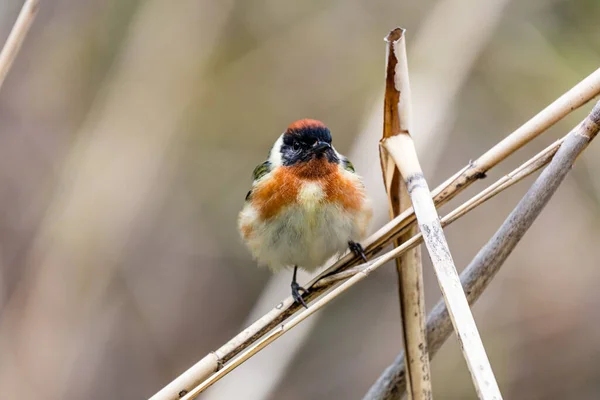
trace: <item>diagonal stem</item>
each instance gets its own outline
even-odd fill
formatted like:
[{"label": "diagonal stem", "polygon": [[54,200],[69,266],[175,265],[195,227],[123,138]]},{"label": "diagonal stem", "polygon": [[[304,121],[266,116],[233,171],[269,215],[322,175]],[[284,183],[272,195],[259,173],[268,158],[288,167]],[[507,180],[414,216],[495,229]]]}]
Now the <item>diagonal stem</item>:
[{"label": "diagonal stem", "polygon": [[36,15],[39,7],[39,0],[26,0],[0,54],[0,87],[1,87],[18,53]]}]

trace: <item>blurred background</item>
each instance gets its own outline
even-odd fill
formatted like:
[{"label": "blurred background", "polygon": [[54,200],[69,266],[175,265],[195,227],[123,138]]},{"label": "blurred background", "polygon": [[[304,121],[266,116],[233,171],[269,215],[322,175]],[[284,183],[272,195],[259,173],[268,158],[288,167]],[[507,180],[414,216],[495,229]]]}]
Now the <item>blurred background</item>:
[{"label": "blurred background", "polygon": [[[290,276],[256,268],[237,233],[236,218],[251,183],[252,168],[264,160],[272,143],[291,121],[307,117],[323,120],[331,129],[337,149],[350,157],[365,181],[377,207],[373,231],[386,221],[387,209],[379,168],[377,144],[381,131],[385,35],[398,24],[408,29],[408,56],[414,100],[415,138],[429,185],[435,187],[600,66],[600,2],[593,0],[427,0],[422,2],[371,0],[282,1],[272,0],[46,0],[0,93],[0,390],[2,398],[87,399],[145,399],[287,296]],[[598,399],[600,389],[600,143],[592,144],[473,310],[505,399]],[[381,269],[263,353],[217,383],[200,399],[359,399],[402,348],[395,269],[392,265]],[[457,266],[462,269],[498,227],[532,182],[531,177],[453,224],[446,230]],[[454,335],[431,362],[435,399],[475,399],[475,392]],[[592,108],[588,104],[492,171],[487,181],[479,183],[441,210],[443,214],[571,129]],[[0,40],[3,44],[21,7],[22,0],[0,1]],[[428,259],[424,257],[427,308],[441,297]]]}]

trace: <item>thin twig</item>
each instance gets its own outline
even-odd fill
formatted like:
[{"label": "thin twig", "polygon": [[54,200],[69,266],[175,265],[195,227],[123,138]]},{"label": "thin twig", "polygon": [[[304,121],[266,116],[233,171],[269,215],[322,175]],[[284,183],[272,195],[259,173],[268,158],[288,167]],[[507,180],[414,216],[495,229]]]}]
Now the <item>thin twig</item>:
[{"label": "thin twig", "polygon": [[[422,264],[420,247],[416,247],[395,259],[398,281],[398,287],[404,347],[408,357],[407,372],[408,378],[408,399],[430,399],[432,395],[430,369],[425,332],[426,318],[424,299]],[[387,62],[386,85],[384,99],[384,117],[382,142],[397,135],[412,135],[412,115],[411,94],[406,53],[405,30],[397,29],[400,36],[397,41],[387,40]],[[384,148],[380,146],[380,159],[388,201],[391,220],[411,207],[411,201],[408,189],[394,160]],[[417,225],[411,227],[401,236],[394,241],[394,247],[399,246],[418,232]]]},{"label": "thin twig", "polygon": [[[382,140],[382,145],[389,153],[398,167],[406,183],[420,230],[423,234],[424,242],[428,251],[445,301],[449,311],[454,329],[461,344],[461,348],[479,398],[484,399],[502,399],[501,394],[465,295],[460,285],[460,280],[449,249],[430,190],[420,165],[412,137],[407,131]],[[394,85],[386,86],[386,92],[391,91],[399,96],[403,89],[400,85],[403,76],[407,75],[402,64],[404,50],[404,30],[397,28],[390,33],[386,39],[392,47],[387,57],[396,59],[398,65],[393,69],[388,68],[388,76],[385,81],[393,81]]]},{"label": "thin twig", "polygon": [[[521,239],[553,195],[579,155],[596,135],[600,129],[600,101],[595,106],[587,118],[569,133],[555,156],[491,239],[478,253],[461,275],[461,282],[470,304],[474,303],[481,295]],[[400,400],[406,388],[406,381],[404,365],[404,354],[400,353],[392,365],[387,368],[370,389],[362,400]],[[449,315],[443,301],[439,301],[428,317],[427,327],[430,358],[432,358],[452,332]]]},{"label": "thin twig", "polygon": [[1,52],[0,53],[0,89],[16,57],[27,34],[39,8],[39,0],[26,0],[13,27]]},{"label": "thin twig", "polygon": [[[484,178],[486,173],[510,154],[520,148],[576,109],[586,103],[600,93],[600,68],[591,74],[568,91],[475,161],[470,163],[439,186],[433,191],[434,199],[437,206],[441,206],[479,179]],[[196,364],[204,367],[186,371],[153,396],[151,400],[175,400],[179,398],[178,393],[190,391],[195,385],[204,380],[261,337],[276,327],[300,309],[290,296],[277,305],[262,317]],[[377,253],[405,231],[403,230],[415,222],[414,213],[409,209],[381,228],[362,243],[368,256]],[[359,261],[353,254],[348,253],[335,262],[307,285],[309,287],[322,277],[351,267]],[[305,299],[309,301],[324,293],[329,287],[314,288]]]}]

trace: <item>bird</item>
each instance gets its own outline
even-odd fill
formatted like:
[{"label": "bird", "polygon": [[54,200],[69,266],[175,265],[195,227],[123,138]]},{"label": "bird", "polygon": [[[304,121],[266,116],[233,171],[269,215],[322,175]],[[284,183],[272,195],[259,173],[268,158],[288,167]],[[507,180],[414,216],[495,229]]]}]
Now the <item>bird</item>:
[{"label": "bird", "polygon": [[312,272],[325,263],[328,259],[349,249],[366,262],[365,252],[359,242],[365,238],[372,215],[372,208],[363,181],[348,158],[336,151],[332,144],[331,132],[322,121],[311,119],[302,119],[291,123],[270,149],[267,159],[254,169],[252,186],[245,199],[244,205],[238,217],[238,227],[242,238],[254,258],[260,266],[265,266],[275,272],[293,267],[291,287],[292,296],[296,303],[308,308],[302,296],[309,292],[297,283],[297,268]]}]

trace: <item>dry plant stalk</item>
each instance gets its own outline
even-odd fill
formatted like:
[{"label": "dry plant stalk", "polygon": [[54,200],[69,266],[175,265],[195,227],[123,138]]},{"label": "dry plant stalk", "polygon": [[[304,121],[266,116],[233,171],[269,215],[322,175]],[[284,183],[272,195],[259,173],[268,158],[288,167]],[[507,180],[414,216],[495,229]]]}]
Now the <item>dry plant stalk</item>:
[{"label": "dry plant stalk", "polygon": [[[441,206],[479,179],[483,178],[489,170],[570,113],[583,105],[600,93],[600,68],[592,73],[480,157],[463,168],[435,189],[433,193],[436,205]],[[279,325],[300,309],[290,296],[277,305],[254,323],[242,331],[218,349],[209,354],[154,395],[151,400],[176,400],[205,380],[261,337]],[[415,222],[414,212],[410,208],[381,228],[363,242],[367,256],[375,254],[405,232],[406,227],[410,226]],[[358,262],[357,257],[348,253],[335,262],[309,283],[308,288],[324,276],[350,268]],[[330,285],[312,289],[306,300],[309,301],[321,295],[332,286]]]},{"label": "dry plant stalk", "polygon": [[[588,116],[566,136],[562,144],[551,161],[494,235],[478,253],[461,275],[461,282],[470,304],[474,303],[484,291],[523,236],[539,215],[567,174],[577,158],[595,137],[600,129],[600,102],[598,102]],[[392,365],[385,370],[362,400],[394,400],[401,399],[407,385],[404,364],[404,354],[400,353]],[[433,309],[428,318],[427,328],[430,356],[432,358],[452,332],[449,315],[443,301],[440,300]]]},{"label": "dry plant stalk", "polygon": [[1,52],[0,53],[0,89],[16,57],[27,34],[39,8],[39,0],[26,0],[13,27]]},{"label": "dry plant stalk", "polygon": [[[427,183],[420,165],[412,137],[409,132],[401,131],[397,135],[383,139],[381,143],[395,162],[406,183],[420,230],[423,235],[425,244],[430,255],[440,288],[447,306],[476,390],[480,399],[501,399],[502,397],[465,295],[460,284],[460,280],[453,260]],[[402,89],[401,83],[407,79],[408,74],[402,29],[397,28],[388,35],[387,39],[391,48],[388,57],[396,59],[397,67],[387,71],[393,75],[386,77],[386,81],[393,81],[394,85],[386,85],[386,97],[399,96]],[[388,65],[394,61],[388,61]]]},{"label": "dry plant stalk", "polygon": [[[417,246],[395,259],[397,273],[404,346],[408,358],[407,367],[407,390],[409,399],[428,399],[432,398],[431,377],[425,332],[426,318],[424,301],[423,276],[420,247]],[[386,37],[386,87],[384,97],[384,117],[382,141],[398,135],[412,135],[412,104],[407,62],[405,38],[405,30],[398,28]],[[411,201],[408,189],[394,160],[384,148],[380,146],[380,158],[384,181],[388,198],[391,220],[411,207]],[[399,246],[418,232],[418,228],[415,224],[394,241],[394,247]],[[397,41],[390,35],[398,35]]]},{"label": "dry plant stalk", "polygon": [[[308,317],[345,291],[368,276],[371,272],[419,245],[423,240],[423,234],[419,233],[389,252],[353,269],[352,275],[348,275],[349,270],[324,278],[312,287],[318,288],[321,281],[335,282],[343,279],[350,278],[315,302],[309,309],[303,309],[302,312],[288,322],[283,324],[245,350],[225,366],[184,396],[182,400],[191,400],[220,379]],[[511,173],[503,177],[492,185],[457,208],[441,220],[442,225],[446,226],[485,202],[504,190],[540,169],[550,161],[562,142],[562,138],[550,146]]]}]

